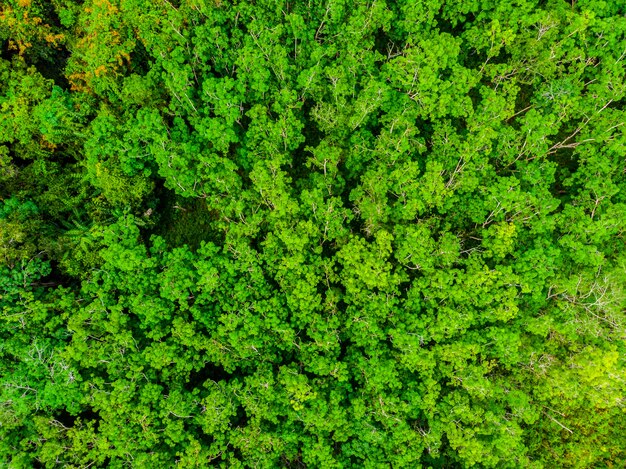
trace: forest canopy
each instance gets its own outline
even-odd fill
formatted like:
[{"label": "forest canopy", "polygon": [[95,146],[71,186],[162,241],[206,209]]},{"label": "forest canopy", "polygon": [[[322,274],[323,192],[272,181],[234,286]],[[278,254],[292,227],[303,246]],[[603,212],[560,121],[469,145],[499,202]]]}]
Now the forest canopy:
[{"label": "forest canopy", "polygon": [[0,467],[202,468],[206,467],[615,468],[626,462],[626,116],[626,3],[616,0],[287,0],[1,0],[0,19]]}]

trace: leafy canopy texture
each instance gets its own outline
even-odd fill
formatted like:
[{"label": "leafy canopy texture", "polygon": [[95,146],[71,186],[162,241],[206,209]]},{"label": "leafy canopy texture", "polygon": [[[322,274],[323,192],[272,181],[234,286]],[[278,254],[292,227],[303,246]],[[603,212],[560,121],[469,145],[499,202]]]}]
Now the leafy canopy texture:
[{"label": "leafy canopy texture", "polygon": [[614,468],[626,462],[626,114],[626,3],[616,0],[288,0],[2,0],[0,10],[0,466],[11,468],[203,468],[207,467],[416,468]]}]

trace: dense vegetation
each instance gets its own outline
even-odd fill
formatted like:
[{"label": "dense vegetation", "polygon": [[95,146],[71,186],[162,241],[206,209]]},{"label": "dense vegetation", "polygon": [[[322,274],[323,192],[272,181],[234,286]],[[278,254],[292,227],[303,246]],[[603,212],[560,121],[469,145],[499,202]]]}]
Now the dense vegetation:
[{"label": "dense vegetation", "polygon": [[626,240],[626,5],[618,0],[355,0],[149,0],[1,0],[0,13],[0,466],[14,468],[47,467],[382,467],[615,468],[626,461]]}]

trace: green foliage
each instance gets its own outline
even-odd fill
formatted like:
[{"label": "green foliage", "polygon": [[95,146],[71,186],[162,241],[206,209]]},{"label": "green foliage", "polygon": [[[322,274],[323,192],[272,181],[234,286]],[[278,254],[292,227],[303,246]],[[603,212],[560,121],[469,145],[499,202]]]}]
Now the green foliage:
[{"label": "green foliage", "polygon": [[140,0],[9,0],[0,5],[0,417],[0,465],[10,467],[529,467],[621,467],[626,459],[625,399],[626,223],[626,125],[626,16],[618,1],[420,1],[226,2],[219,0],[144,1]]}]

